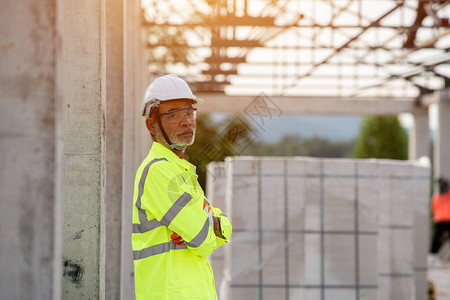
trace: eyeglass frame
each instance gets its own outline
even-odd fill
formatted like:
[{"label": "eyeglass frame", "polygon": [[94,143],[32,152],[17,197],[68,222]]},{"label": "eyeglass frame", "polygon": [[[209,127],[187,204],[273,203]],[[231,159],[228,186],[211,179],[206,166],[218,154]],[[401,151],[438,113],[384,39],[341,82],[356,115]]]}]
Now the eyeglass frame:
[{"label": "eyeglass frame", "polygon": [[[160,116],[163,116],[172,114],[180,111],[187,110],[193,110],[193,120],[196,120],[196,116],[197,108],[191,107],[186,107],[188,108],[184,108],[178,109],[164,113],[159,113]],[[167,123],[176,124],[174,123],[179,123],[184,117],[185,115],[189,120],[189,118],[186,112],[185,112],[179,121],[173,123],[169,122]]]}]

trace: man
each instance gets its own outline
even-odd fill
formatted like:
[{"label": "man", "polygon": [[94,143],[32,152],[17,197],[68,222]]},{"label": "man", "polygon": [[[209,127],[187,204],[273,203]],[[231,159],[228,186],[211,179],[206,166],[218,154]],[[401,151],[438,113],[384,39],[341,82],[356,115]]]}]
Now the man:
[{"label": "man", "polygon": [[446,232],[450,237],[450,200],[449,183],[447,179],[441,176],[438,181],[439,185],[439,194],[435,194],[432,199],[432,210],[433,218],[435,222],[435,230],[432,243],[431,250],[431,260],[430,265],[433,265],[440,248],[442,244],[442,240]]},{"label": "man", "polygon": [[212,208],[198,182],[195,167],[183,158],[184,149],[194,143],[196,124],[196,109],[193,105],[203,101],[195,97],[185,81],[175,75],[169,74],[158,78],[149,85],[145,93],[141,114],[146,118],[145,122],[153,140],[149,153],[137,171],[134,194],[132,242],[135,272],[136,300],[170,300],[181,299],[212,300],[217,299],[212,271],[207,258],[216,248],[229,242],[232,228],[227,218],[218,208]]}]

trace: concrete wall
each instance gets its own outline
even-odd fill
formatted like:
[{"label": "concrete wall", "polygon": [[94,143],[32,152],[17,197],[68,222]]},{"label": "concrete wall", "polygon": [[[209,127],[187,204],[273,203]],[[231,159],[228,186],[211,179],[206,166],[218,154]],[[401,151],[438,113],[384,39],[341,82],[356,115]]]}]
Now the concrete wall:
[{"label": "concrete wall", "polygon": [[62,293],[63,299],[103,299],[105,290],[104,282],[105,254],[105,202],[105,104],[106,98],[105,57],[105,26],[104,22],[105,8],[105,0],[87,1],[58,1],[58,30],[61,37],[60,51],[58,53],[58,64],[61,70],[57,87],[59,96],[64,100],[64,199],[63,248],[63,270]]},{"label": "concrete wall", "polygon": [[1,1],[0,18],[0,164],[1,171],[0,183],[0,299],[50,299],[54,296],[53,281],[55,237],[54,232],[55,187],[54,183],[55,157],[55,57],[56,44],[55,25],[55,1],[49,0],[39,1],[25,0],[23,1]]},{"label": "concrete wall", "polygon": [[[427,256],[429,251],[430,231],[430,207],[428,199],[430,194],[430,183],[431,170],[428,168],[414,168],[413,180],[419,183],[412,188],[412,193],[416,196],[414,206],[413,224],[414,240],[414,260],[413,267],[415,287],[415,299],[424,299],[428,296],[427,273]],[[425,166],[429,161],[420,165]]]},{"label": "concrete wall", "polygon": [[[412,164],[403,164],[398,162],[381,160],[378,172],[380,180],[379,242],[378,246],[379,254],[379,299],[424,299],[426,295],[426,280],[423,273],[426,262],[428,243],[428,218],[429,188],[430,176],[428,168],[416,167]],[[412,285],[416,289],[411,289]]]},{"label": "concrete wall", "polygon": [[148,152],[150,143],[150,136],[146,130],[144,120],[139,115],[139,113],[145,89],[149,83],[148,76],[148,71],[146,65],[141,62],[145,61],[145,37],[144,33],[141,29],[141,9],[139,0],[124,1],[124,14],[125,18],[124,27],[124,103],[123,112],[124,116],[123,139],[123,145],[122,184],[123,188],[122,195],[122,228],[121,261],[121,299],[134,299],[134,270],[131,243],[133,193],[134,191],[134,182],[136,171]]},{"label": "concrete wall", "polygon": [[[220,264],[225,265],[225,273],[231,274],[231,281],[222,280],[231,290],[229,294],[219,295],[219,300],[260,299],[369,299],[398,300],[423,299],[426,291],[426,280],[424,273],[428,242],[428,208],[429,168],[413,163],[379,160],[354,161],[350,160],[295,158],[267,158],[235,157],[227,159],[226,203],[231,204],[230,216],[233,224],[233,234],[230,254],[225,253],[225,261],[213,255],[212,259],[215,275],[220,272]],[[216,180],[209,180],[208,195],[212,194],[213,199],[223,199],[223,190],[218,185],[224,186],[223,176],[214,171],[217,167],[210,165],[208,177],[215,176]]]},{"label": "concrete wall", "polygon": [[409,132],[409,137],[408,141],[409,145],[408,150],[409,159],[412,160],[417,159],[423,156],[430,157],[430,148],[431,143],[429,131],[430,131],[429,126],[428,108],[424,107],[422,108],[418,108],[412,113],[413,118],[413,122],[412,127]]},{"label": "concrete wall", "polygon": [[105,122],[106,146],[105,144],[106,155],[105,170],[106,174],[105,189],[105,261],[107,262],[105,266],[105,295],[106,299],[120,299],[121,293],[121,258],[122,224],[122,179],[123,141],[124,97],[124,0],[107,0],[105,4],[105,69],[106,91],[106,117]]},{"label": "concrete wall", "polygon": [[[82,279],[88,276],[98,276],[94,279],[87,279],[94,284],[85,286],[83,282],[64,281],[64,289],[69,298],[90,296],[111,299],[134,299],[133,265],[131,246],[131,213],[135,170],[148,152],[149,138],[142,120],[138,113],[146,84],[145,75],[147,71],[144,63],[144,41],[140,18],[141,14],[140,1],[121,1],[103,0],[96,4],[91,2],[78,8],[92,23],[86,25],[97,38],[92,40],[89,35],[78,38],[77,45],[63,53],[62,59],[63,71],[76,69],[80,64],[85,69],[85,73],[64,74],[87,89],[85,93],[66,94],[66,101],[74,101],[76,107],[81,109],[75,117],[66,118],[66,125],[70,124],[70,130],[83,130],[84,134],[71,135],[70,131],[66,133],[65,148],[75,145],[67,142],[77,141],[76,145],[90,149],[89,158],[96,160],[96,168],[82,171],[84,175],[70,173],[74,181],[67,182],[67,166],[65,188],[66,192],[65,219],[64,261],[70,261],[71,268],[85,272]],[[84,29],[69,23],[73,20],[68,17],[61,21],[61,28],[68,44],[76,41],[67,37],[84,33]],[[68,211],[78,211],[85,216],[89,210],[91,224],[76,222]],[[94,202],[81,201],[79,194],[69,188],[81,186],[90,193],[88,199]],[[75,9],[66,9],[65,4],[61,6],[61,15],[74,13]],[[79,244],[77,253],[72,252],[71,244],[75,237]],[[78,65],[74,67],[66,65],[71,60],[64,57],[73,55],[73,61],[77,61]],[[95,254],[80,253],[80,245]],[[83,180],[88,174],[93,175],[88,182]],[[83,167],[82,159],[78,160],[78,166]],[[83,158],[86,153],[82,152],[76,154]],[[72,124],[79,120],[83,120],[83,124]],[[76,255],[69,260],[66,255]],[[82,296],[73,295],[78,291]],[[76,231],[65,227],[75,227]],[[68,108],[64,115],[69,115]],[[63,87],[68,81],[61,83]],[[66,165],[69,157],[65,157]],[[84,261],[90,262],[85,266]],[[90,65],[83,65],[85,61]]]},{"label": "concrete wall", "polygon": [[368,189],[359,188],[357,170],[369,168],[360,162],[311,159],[229,158],[230,163],[228,180],[233,180],[230,194],[232,198],[232,221],[234,228],[231,262],[231,299],[361,299],[376,299],[377,291],[377,242],[376,229],[377,211],[370,208],[377,204],[376,194],[369,197],[361,197]]},{"label": "concrete wall", "polygon": [[439,98],[437,103],[438,113],[438,124],[436,132],[435,142],[434,149],[434,175],[436,180],[440,176],[444,176],[450,179],[450,117],[449,119],[450,111],[450,89],[446,89],[439,92]]},{"label": "concrete wall", "polygon": [[[229,206],[226,202],[226,171],[224,162],[213,162],[207,165],[206,190],[206,196],[213,206],[220,208],[229,217]],[[215,284],[216,289],[219,299],[228,299],[229,289],[229,283],[230,277],[227,272],[228,268],[226,268],[228,261],[226,260],[227,252],[230,248],[230,245],[225,245],[214,251],[212,255],[209,257],[212,269],[213,269]]]},{"label": "concrete wall", "polygon": [[[61,279],[64,274],[67,295],[71,286],[86,296],[86,286],[93,282],[100,297],[104,264],[97,260],[104,254],[111,263],[106,266],[106,298],[119,300],[121,285],[122,183],[123,83],[123,1],[106,1],[79,3],[74,7],[63,1],[19,2],[2,1],[0,48],[1,75],[0,79],[2,141],[0,146],[2,169],[8,171],[1,174],[0,185],[2,193],[0,231],[2,240],[9,240],[0,247],[1,260],[0,299],[61,299]],[[127,5],[134,5],[133,19],[137,25],[139,1],[128,1]],[[105,215],[108,231],[101,231],[102,219]],[[63,228],[66,241],[64,245],[64,263],[62,258]],[[102,193],[106,193],[107,205],[102,204]],[[106,252],[101,245],[104,238],[108,245]],[[131,28],[135,36],[139,25]],[[65,218],[62,202],[65,197]],[[86,22],[80,24],[80,14]],[[130,283],[127,290],[133,290]],[[92,246],[98,250],[87,249]]]}]

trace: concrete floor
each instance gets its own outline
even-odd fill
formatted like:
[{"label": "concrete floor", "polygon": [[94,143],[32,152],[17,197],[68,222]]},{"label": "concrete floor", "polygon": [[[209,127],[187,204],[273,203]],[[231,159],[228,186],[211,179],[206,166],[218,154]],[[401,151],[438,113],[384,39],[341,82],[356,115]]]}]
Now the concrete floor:
[{"label": "concrete floor", "polygon": [[448,262],[439,266],[429,267],[428,272],[428,280],[432,282],[435,286],[435,294],[436,300],[450,300],[450,264]]},{"label": "concrete floor", "polygon": [[427,276],[429,281],[433,283],[435,287],[435,300],[450,300],[450,243],[446,242],[442,247],[440,251],[439,258],[432,266],[428,265],[428,271]]}]

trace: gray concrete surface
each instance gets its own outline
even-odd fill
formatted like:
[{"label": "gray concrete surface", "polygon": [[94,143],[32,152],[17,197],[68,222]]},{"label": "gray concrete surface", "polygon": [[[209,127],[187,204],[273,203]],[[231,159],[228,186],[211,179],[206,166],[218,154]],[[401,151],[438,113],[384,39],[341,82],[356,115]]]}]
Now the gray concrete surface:
[{"label": "gray concrete surface", "polygon": [[439,252],[438,258],[431,265],[431,260],[428,261],[428,266],[427,277],[428,281],[434,283],[435,293],[435,300],[450,300],[450,243],[447,241],[441,248]]},{"label": "gray concrete surface", "polygon": [[430,185],[429,183],[431,170],[422,168],[414,168],[414,176],[417,178],[428,178],[428,182],[424,187],[419,184],[413,186],[413,192],[416,196],[414,203],[413,223],[414,241],[414,261],[413,266],[415,290],[415,299],[426,299],[428,290],[426,281],[427,271],[427,256],[429,249],[428,241],[430,240],[430,232],[429,228],[430,224],[430,212],[429,205]]},{"label": "gray concrete surface", "polygon": [[413,114],[414,121],[412,127],[409,132],[409,147],[408,151],[409,159],[412,160],[425,156],[430,157],[430,147],[431,143],[429,131],[429,123],[428,108],[421,108],[416,110]]},{"label": "gray concrete surface", "polygon": [[146,86],[149,84],[148,73],[146,66],[141,62],[146,59],[145,52],[144,34],[141,30],[141,9],[139,0],[125,1],[124,12],[125,17],[124,28],[124,103],[123,112],[124,116],[123,141],[123,168],[122,212],[121,279],[121,299],[134,299],[134,270],[131,243],[133,193],[134,191],[134,182],[136,171],[142,161],[148,153],[150,142],[150,136],[146,131],[144,121],[139,115],[140,108]]},{"label": "gray concrete surface", "polygon": [[287,293],[294,299],[365,299],[398,300],[424,299],[426,295],[426,263],[428,227],[429,167],[412,162],[403,162],[391,160],[352,160],[336,159],[253,157],[230,157],[225,160],[231,165],[227,167],[227,192],[213,187],[221,182],[209,180],[213,185],[207,192],[217,199],[220,193],[226,193],[226,202],[234,203],[227,212],[231,218],[233,226],[233,234],[228,263],[225,255],[225,261],[213,258],[213,271],[220,272],[220,263],[227,269],[225,273],[230,275],[230,294],[218,299],[258,299],[262,297],[272,299],[287,299]]},{"label": "gray concrete surface", "polygon": [[105,260],[104,255],[105,230],[104,226],[105,210],[104,200],[105,192],[105,51],[104,5],[105,0],[85,1],[58,1],[58,29],[61,39],[60,50],[58,54],[58,63],[60,70],[57,90],[64,103],[64,191],[63,260],[62,299],[104,299]]},{"label": "gray concrete surface", "polygon": [[448,179],[450,176],[450,118],[450,88],[439,92],[439,99],[437,103],[438,109],[438,126],[436,132],[434,152],[434,167],[435,179],[442,175],[446,176]]},{"label": "gray concrete surface", "polygon": [[433,282],[435,289],[435,300],[450,300],[450,264],[446,264],[438,267],[429,267],[427,276],[429,281]]},{"label": "gray concrete surface", "polygon": [[54,93],[56,36],[55,31],[55,1],[51,0],[36,1],[24,0],[22,1],[1,1],[0,20],[0,210],[0,299],[24,299],[49,300],[54,296],[53,286],[54,274],[54,220],[55,198],[54,192],[55,118],[55,97]]},{"label": "gray concrete surface", "polygon": [[120,299],[121,291],[121,287],[120,283],[122,274],[121,269],[122,215],[122,170],[123,148],[123,122],[124,116],[123,112],[124,102],[124,33],[123,29],[124,15],[124,0],[107,0],[105,3],[105,12],[106,42],[105,47],[106,113],[105,123],[106,133],[106,161],[105,169],[106,173],[105,188],[105,262],[105,298],[111,300]]},{"label": "gray concrete surface", "polygon": [[[226,202],[226,186],[227,182],[225,164],[224,162],[213,162],[208,164],[206,168],[207,172],[206,177],[206,196],[213,206],[221,209],[224,214],[230,216]],[[225,260],[227,255],[226,251],[229,245],[225,245],[215,250],[209,258],[214,275],[215,287],[219,299],[228,299],[229,277],[226,273],[227,269]]]}]

